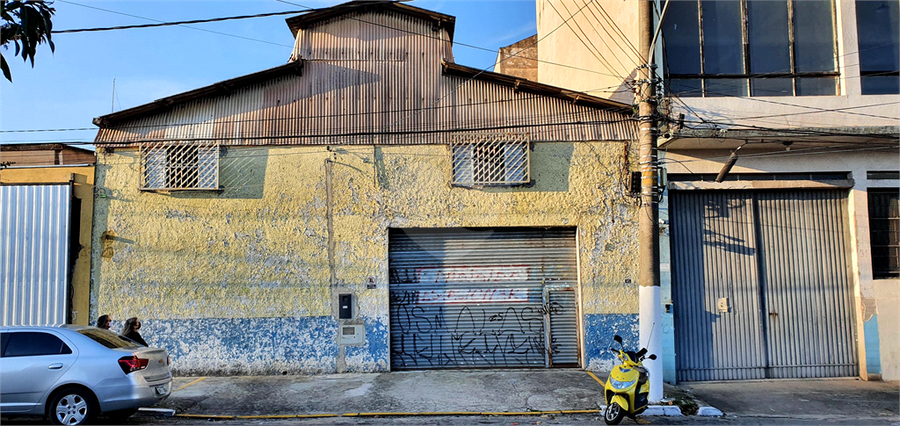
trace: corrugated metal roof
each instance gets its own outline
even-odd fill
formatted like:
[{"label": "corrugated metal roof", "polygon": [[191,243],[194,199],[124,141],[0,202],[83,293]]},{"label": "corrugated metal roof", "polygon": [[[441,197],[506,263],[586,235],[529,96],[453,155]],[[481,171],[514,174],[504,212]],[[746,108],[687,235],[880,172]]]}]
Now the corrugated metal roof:
[{"label": "corrugated metal roof", "polygon": [[309,28],[323,21],[336,17],[346,18],[347,15],[377,11],[388,11],[403,14],[423,20],[432,22],[435,28],[443,28],[448,32],[451,42],[453,38],[455,23],[455,17],[411,6],[393,1],[353,1],[337,5],[329,8],[319,9],[312,12],[288,18],[286,21],[295,38],[300,30]]},{"label": "corrugated metal roof", "polygon": [[117,146],[156,141],[215,140],[226,145],[307,144],[447,144],[457,132],[506,132],[529,133],[531,141],[569,141],[632,140],[636,133],[629,107],[623,104],[517,78],[453,64],[450,38],[446,29],[435,29],[431,21],[414,18],[405,13],[382,8],[359,15],[360,19],[324,19],[298,33],[293,55],[298,60],[291,64],[234,79],[94,119],[101,128],[95,143]]}]

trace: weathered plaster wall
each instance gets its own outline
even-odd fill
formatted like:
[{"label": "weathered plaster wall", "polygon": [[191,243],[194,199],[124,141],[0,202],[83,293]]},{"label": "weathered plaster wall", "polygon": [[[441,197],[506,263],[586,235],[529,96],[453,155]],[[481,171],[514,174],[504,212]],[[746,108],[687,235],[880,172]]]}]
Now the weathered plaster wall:
[{"label": "weathered plaster wall", "polygon": [[0,171],[0,181],[4,184],[12,184],[71,183],[73,196],[81,202],[79,233],[79,242],[81,246],[78,251],[71,280],[72,290],[72,323],[86,325],[93,322],[90,313],[90,295],[91,243],[92,215],[94,195],[94,166],[79,166],[73,167],[61,166],[59,167],[20,168],[8,168]]},{"label": "weathered plaster wall", "polygon": [[877,328],[878,338],[880,342],[879,353],[880,357],[879,361],[880,371],[883,380],[900,381],[900,339],[898,339],[898,324],[900,324],[900,313],[897,308],[900,304],[900,280],[894,279],[875,280],[875,294],[877,302],[877,314],[872,317]]},{"label": "weathered plaster wall", "polygon": [[[581,301],[585,325],[585,366],[597,365],[595,345],[605,346],[617,330],[590,324],[606,324],[630,333],[636,323],[637,287],[625,281],[635,278],[637,241],[634,203],[625,193],[622,143],[537,143],[532,154],[533,187],[469,189],[450,186],[450,155],[447,146],[229,147],[220,164],[221,193],[159,193],[138,191],[139,161],[137,150],[121,149],[99,156],[93,280],[95,293],[94,314],[110,313],[117,321],[135,315],[145,320],[144,334],[148,342],[171,350],[175,371],[194,374],[359,371],[383,371],[389,369],[388,227],[578,226]],[[337,328],[340,324],[364,324],[366,343],[361,346],[338,345]],[[337,293],[353,293],[356,313],[353,320],[337,320]],[[329,222],[333,231],[333,261],[329,259]],[[366,288],[370,276],[375,282],[375,290]]]}]

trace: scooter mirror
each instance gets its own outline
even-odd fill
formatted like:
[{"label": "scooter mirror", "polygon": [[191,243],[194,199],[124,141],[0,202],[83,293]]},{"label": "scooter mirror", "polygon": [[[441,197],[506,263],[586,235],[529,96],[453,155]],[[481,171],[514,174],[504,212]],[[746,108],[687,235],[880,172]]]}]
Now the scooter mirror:
[{"label": "scooter mirror", "polygon": [[623,340],[621,336],[617,335],[615,335],[614,338],[615,341],[621,344],[623,343]]},{"label": "scooter mirror", "polygon": [[652,355],[649,355],[648,359],[653,360],[655,360],[657,358],[655,354],[650,354]]}]

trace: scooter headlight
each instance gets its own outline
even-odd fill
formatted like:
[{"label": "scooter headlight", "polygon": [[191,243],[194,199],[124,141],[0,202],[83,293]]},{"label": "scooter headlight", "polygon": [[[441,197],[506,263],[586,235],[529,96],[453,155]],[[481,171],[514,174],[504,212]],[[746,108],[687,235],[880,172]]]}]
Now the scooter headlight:
[{"label": "scooter headlight", "polygon": [[636,380],[626,381],[619,381],[615,379],[611,378],[610,379],[610,383],[614,389],[626,389],[630,387],[635,384]]}]

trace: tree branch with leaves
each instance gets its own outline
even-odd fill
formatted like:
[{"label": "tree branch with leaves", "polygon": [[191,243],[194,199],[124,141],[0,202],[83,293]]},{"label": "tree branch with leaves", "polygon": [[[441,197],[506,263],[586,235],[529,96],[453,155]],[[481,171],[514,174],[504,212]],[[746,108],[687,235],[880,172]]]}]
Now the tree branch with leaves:
[{"label": "tree branch with leaves", "polygon": [[[40,44],[45,43],[49,45],[51,52],[56,50],[51,38],[52,28],[51,18],[55,12],[51,2],[40,0],[22,0],[16,1],[0,0],[2,7],[0,14],[2,21],[0,28],[0,38],[2,50],[9,49],[8,43],[15,44],[15,56],[21,56],[25,62],[30,61],[33,68],[36,49]],[[6,79],[12,82],[11,72],[5,57],[0,52],[0,67]]]}]

